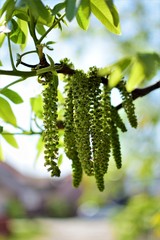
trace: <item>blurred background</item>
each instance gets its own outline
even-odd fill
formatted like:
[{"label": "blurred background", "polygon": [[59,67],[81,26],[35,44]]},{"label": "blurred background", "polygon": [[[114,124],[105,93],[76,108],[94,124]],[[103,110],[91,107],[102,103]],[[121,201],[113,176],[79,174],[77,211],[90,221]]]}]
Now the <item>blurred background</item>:
[{"label": "blurred background", "polygon": [[[104,192],[100,193],[97,189],[94,179],[84,176],[81,186],[77,189],[72,188],[71,163],[63,153],[63,161],[61,167],[62,175],[60,179],[51,178],[44,166],[43,154],[35,162],[38,136],[25,136],[15,135],[20,149],[13,148],[0,138],[0,143],[3,150],[2,159],[0,163],[0,239],[15,239],[46,240],[51,239],[58,240],[79,239],[88,240],[93,239],[106,240],[156,240],[160,239],[160,168],[159,164],[160,158],[160,115],[159,111],[160,105],[159,97],[160,91],[156,90],[144,98],[135,101],[138,119],[138,129],[131,129],[127,123],[128,131],[120,135],[123,160],[123,169],[117,170],[111,158],[109,170],[106,176],[106,187]],[[113,1],[119,12],[121,21],[122,35],[118,36],[109,33],[93,16],[88,32],[81,31],[74,20],[68,27],[64,26],[62,32],[56,30],[46,38],[56,42],[53,52],[47,52],[57,62],[66,57],[74,63],[75,67],[87,71],[90,66],[104,67],[123,57],[134,55],[138,52],[144,52],[159,51],[160,47],[160,0],[134,0]],[[31,78],[26,81],[12,86],[24,99],[24,103],[12,106],[16,114],[19,125],[28,130],[30,123],[30,98],[40,93],[42,90],[35,78]],[[0,50],[0,54],[4,69],[10,69],[9,56],[7,50],[7,42]],[[0,76],[0,88],[6,85],[16,78],[5,76]],[[152,81],[144,82],[145,87],[160,80],[160,72]],[[119,100],[117,94],[113,92],[113,104],[118,104]],[[16,61],[16,55],[21,50],[13,44],[14,57]],[[29,38],[29,44],[25,51],[33,50],[33,43]],[[43,1],[50,6],[59,1]],[[35,57],[29,59],[29,63],[37,63]],[[63,94],[63,83],[61,82],[59,87]],[[122,117],[125,118],[125,114],[121,111]],[[25,70],[24,66],[19,68]],[[4,1],[0,2],[1,7]]]}]

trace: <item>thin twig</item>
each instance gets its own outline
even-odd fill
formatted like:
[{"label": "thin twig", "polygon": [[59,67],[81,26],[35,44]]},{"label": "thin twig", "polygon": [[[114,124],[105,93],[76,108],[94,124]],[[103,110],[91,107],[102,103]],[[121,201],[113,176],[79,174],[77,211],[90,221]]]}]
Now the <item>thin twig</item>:
[{"label": "thin twig", "polygon": [[44,34],[45,35],[42,35],[40,39],[37,41],[37,45],[41,43],[43,40],[54,27],[65,17],[65,14],[63,15],[55,22],[53,24]]},{"label": "thin twig", "polygon": [[12,67],[12,68],[15,72],[16,70],[14,63],[12,52],[10,40],[9,36],[9,32],[7,35],[8,44],[10,59]]}]

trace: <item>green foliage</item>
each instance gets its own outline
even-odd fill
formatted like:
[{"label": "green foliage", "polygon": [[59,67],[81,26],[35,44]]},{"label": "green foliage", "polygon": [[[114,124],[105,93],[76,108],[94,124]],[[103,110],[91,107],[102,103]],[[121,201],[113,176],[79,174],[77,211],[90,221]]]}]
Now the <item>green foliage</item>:
[{"label": "green foliage", "polygon": [[88,0],[81,0],[81,2],[77,12],[76,17],[77,22],[82,29],[87,30],[89,26],[89,19],[91,12],[90,1]]},{"label": "green foliage", "polygon": [[10,38],[14,43],[19,44],[24,44],[26,40],[26,37],[24,33],[17,23],[14,19],[11,19],[9,23],[9,28],[11,29]]},{"label": "green foliage", "polygon": [[132,66],[129,78],[127,84],[127,90],[130,91],[131,91],[137,87],[142,81],[146,80],[150,80],[157,72],[160,68],[160,55],[157,53],[138,53],[136,57],[132,59]]},{"label": "green foliage", "polygon": [[153,239],[158,240],[160,236],[159,228],[160,224],[160,217],[159,219],[160,214],[159,210],[160,206],[159,198],[157,197],[153,197],[145,195],[137,195],[131,199],[126,207],[118,214],[114,220],[115,220],[117,233],[117,239],[120,240],[133,240],[142,238],[147,239]]},{"label": "green foliage", "polygon": [[10,100],[15,104],[18,104],[23,103],[23,99],[21,97],[18,93],[12,90],[7,88],[4,88],[0,90],[0,94],[4,95],[6,97]]},{"label": "green foliage", "polygon": [[16,118],[9,103],[5,98],[1,97],[0,98],[0,107],[1,105],[0,118],[1,118],[6,122],[11,124],[15,126],[17,125]]},{"label": "green foliage", "polygon": [[99,70],[99,75],[101,76],[105,76],[109,75],[109,85],[111,88],[117,85],[124,75],[130,76],[129,77],[126,85],[127,91],[131,92],[132,91],[143,82],[146,80],[150,80],[152,77],[156,75],[160,68],[160,56],[158,53],[152,52],[150,53],[137,53],[137,55],[133,57],[127,57],[120,60],[116,62],[111,65],[106,67]]},{"label": "green foliage", "polygon": [[108,1],[102,0],[101,1],[97,0],[91,0],[91,9],[94,15],[104,24],[107,29],[113,33],[118,34],[122,33],[121,32],[120,28],[119,21],[118,13],[115,7],[112,3],[112,1]]},{"label": "green foliage", "polygon": [[43,110],[43,100],[41,95],[40,94],[35,97],[33,97],[30,99],[30,103],[32,111],[35,115],[37,117],[40,119],[44,118],[43,117],[43,112],[42,114]]},{"label": "green foliage", "polygon": [[9,144],[13,147],[16,148],[18,148],[18,145],[16,140],[14,136],[9,134],[8,135],[6,131],[5,134],[2,135],[2,136],[7,142]]}]

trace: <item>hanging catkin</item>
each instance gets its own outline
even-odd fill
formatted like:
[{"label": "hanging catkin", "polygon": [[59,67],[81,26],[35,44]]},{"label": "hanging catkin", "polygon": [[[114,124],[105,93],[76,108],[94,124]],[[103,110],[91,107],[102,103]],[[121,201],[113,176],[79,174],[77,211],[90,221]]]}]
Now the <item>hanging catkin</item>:
[{"label": "hanging catkin", "polygon": [[97,77],[97,69],[94,67],[90,69],[89,75],[90,89],[88,95],[89,93],[90,99],[90,130],[92,149],[92,154],[94,169],[95,178],[97,183],[97,185],[100,191],[103,191],[104,187],[104,179],[103,179],[106,162],[104,158],[108,156],[104,153],[105,150],[103,144],[103,127],[102,129],[103,122],[102,113],[103,115],[102,108],[101,96],[101,91],[100,87],[101,79]]},{"label": "hanging catkin", "polygon": [[117,86],[120,91],[120,92],[122,96],[122,105],[127,115],[129,121],[132,127],[136,128],[137,126],[137,118],[135,112],[135,107],[133,102],[132,95],[131,93],[127,92],[125,85],[125,82],[123,80],[117,85],[119,86]]},{"label": "hanging catkin", "polygon": [[87,75],[81,71],[76,71],[72,78],[73,101],[74,110],[73,108],[74,119],[75,140],[75,143],[77,148],[78,156],[79,159],[82,165],[82,167],[84,171],[88,176],[93,175],[93,163],[91,160],[91,155],[90,138],[90,134],[89,130],[90,126],[90,117],[89,113],[90,105],[90,101],[88,93],[89,93],[89,87]]},{"label": "hanging catkin", "polygon": [[82,177],[82,170],[81,163],[78,156],[77,148],[75,142],[75,132],[74,128],[73,109],[73,100],[71,82],[71,77],[68,76],[65,80],[67,81],[67,84],[65,88],[66,97],[65,100],[64,113],[65,124],[64,133],[64,140],[65,150],[67,157],[71,160],[72,160],[73,185],[74,187],[78,187],[81,181]]},{"label": "hanging catkin", "polygon": [[60,170],[58,166],[57,167],[58,151],[58,145],[59,141],[58,137],[57,118],[57,100],[58,102],[57,95],[57,87],[55,83],[55,76],[50,72],[48,72],[45,76],[45,82],[44,89],[42,93],[43,97],[43,113],[44,131],[43,135],[45,151],[44,149],[45,165],[45,166],[49,166],[48,171],[51,171],[51,176],[60,176]]}]

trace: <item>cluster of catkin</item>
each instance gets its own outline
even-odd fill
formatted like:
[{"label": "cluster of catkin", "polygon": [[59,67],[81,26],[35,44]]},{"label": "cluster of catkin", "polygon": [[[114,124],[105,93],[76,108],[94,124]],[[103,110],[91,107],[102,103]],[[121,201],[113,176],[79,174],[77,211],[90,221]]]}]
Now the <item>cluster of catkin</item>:
[{"label": "cluster of catkin", "polygon": [[[119,129],[123,132],[127,130],[116,108],[111,105],[111,89],[106,85],[101,83],[101,78],[97,75],[97,71],[96,67],[92,67],[87,74],[80,70],[76,70],[74,74],[65,76],[66,83],[65,92],[64,123],[65,123],[64,134],[64,144],[67,157],[72,160],[73,182],[74,187],[78,187],[82,178],[83,172],[89,176],[94,176],[99,190],[104,191],[104,176],[107,171],[111,154],[113,155],[117,168],[121,168],[121,150],[119,136]],[[52,77],[50,77],[43,92],[44,108],[44,123],[45,165],[49,166],[52,176],[60,176],[60,171],[57,165],[58,151],[58,139],[57,116],[57,90],[53,82]],[[121,81],[117,86],[122,96],[122,104],[130,122],[131,126],[136,127],[137,123],[134,106],[131,93],[127,93],[124,81]]]},{"label": "cluster of catkin", "polygon": [[[126,128],[116,108],[111,105],[111,90],[108,86],[101,83],[101,78],[97,76],[97,69],[94,67],[89,70],[88,74],[86,74],[82,71],[76,71],[74,75],[68,76],[66,88],[65,113],[65,130],[64,137],[65,151],[68,158],[72,160],[73,178],[73,184],[76,188],[81,181],[83,172],[84,172],[89,176],[95,176],[97,185],[100,191],[104,191],[104,176],[107,171],[109,162],[110,155],[112,154],[115,160],[117,168],[121,168],[121,152],[118,128],[119,129],[124,132]],[[130,123],[133,127],[137,127],[137,120],[134,109],[132,95],[126,91],[125,84],[122,80],[117,86],[122,96],[124,110],[126,111]]]}]

